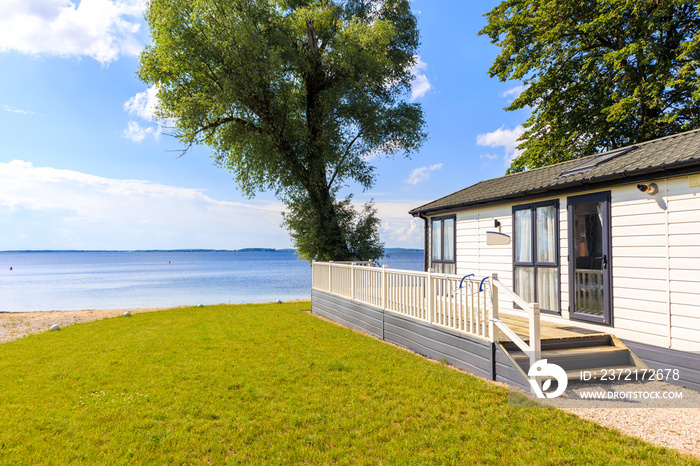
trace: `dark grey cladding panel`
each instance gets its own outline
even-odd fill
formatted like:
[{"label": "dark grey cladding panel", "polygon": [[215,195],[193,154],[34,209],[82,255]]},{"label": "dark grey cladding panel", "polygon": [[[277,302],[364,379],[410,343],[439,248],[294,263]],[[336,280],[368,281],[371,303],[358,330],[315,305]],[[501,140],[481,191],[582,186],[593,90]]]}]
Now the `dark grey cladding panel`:
[{"label": "dark grey cladding panel", "polygon": [[521,372],[516,368],[514,362],[509,359],[500,345],[496,345],[495,350],[496,378],[497,381],[507,383],[528,390],[530,389],[529,383],[526,378],[524,378]]},{"label": "dark grey cladding panel", "polygon": [[679,351],[626,340],[622,340],[628,347],[633,352],[652,369],[679,369],[680,380],[675,381],[670,378],[667,382],[678,385],[684,385],[689,388],[700,391],[700,354],[696,353]]},{"label": "dark grey cladding panel", "polygon": [[493,379],[495,366],[497,380],[512,384],[529,390],[528,382],[505,355],[500,347],[495,349],[496,364],[493,360],[494,350],[491,342],[466,335],[390,312],[384,312],[372,306],[359,303],[324,292],[312,289],[312,311],[318,314],[348,327],[361,330],[435,360],[443,360],[455,367],[484,378]]},{"label": "dark grey cladding panel", "polygon": [[384,335],[385,340],[410,349],[431,359],[444,360],[451,365],[480,377],[491,378],[491,342],[474,338],[445,329],[439,328],[423,322],[410,319],[387,312],[385,316]]},{"label": "dark grey cladding panel", "polygon": [[375,308],[324,292],[312,290],[312,311],[317,314],[339,323],[350,328],[364,331],[373,335],[379,338],[383,338],[383,322],[382,311]]}]

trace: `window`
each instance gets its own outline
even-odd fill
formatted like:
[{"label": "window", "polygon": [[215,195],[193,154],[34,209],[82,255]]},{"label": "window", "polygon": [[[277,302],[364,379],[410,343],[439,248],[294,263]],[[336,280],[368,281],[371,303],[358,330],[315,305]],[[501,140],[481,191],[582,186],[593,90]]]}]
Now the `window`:
[{"label": "window", "polygon": [[514,291],[528,302],[538,302],[541,309],[559,313],[560,305],[558,227],[558,200],[540,203],[513,207],[513,227]]},{"label": "window", "polygon": [[431,251],[431,265],[436,272],[441,273],[456,274],[455,248],[456,244],[455,235],[455,228],[456,216],[446,216],[431,219]]}]

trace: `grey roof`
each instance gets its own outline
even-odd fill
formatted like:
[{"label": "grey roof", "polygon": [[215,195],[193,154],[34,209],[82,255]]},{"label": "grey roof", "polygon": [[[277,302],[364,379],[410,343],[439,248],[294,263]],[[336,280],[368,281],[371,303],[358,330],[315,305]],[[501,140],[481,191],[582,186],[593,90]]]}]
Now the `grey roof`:
[{"label": "grey roof", "polygon": [[489,203],[507,202],[521,197],[553,194],[557,191],[579,187],[582,191],[594,185],[637,176],[663,175],[670,170],[683,169],[696,166],[700,172],[700,130],[692,130],[599,154],[483,181],[414,209],[409,212],[414,216],[452,210]]}]

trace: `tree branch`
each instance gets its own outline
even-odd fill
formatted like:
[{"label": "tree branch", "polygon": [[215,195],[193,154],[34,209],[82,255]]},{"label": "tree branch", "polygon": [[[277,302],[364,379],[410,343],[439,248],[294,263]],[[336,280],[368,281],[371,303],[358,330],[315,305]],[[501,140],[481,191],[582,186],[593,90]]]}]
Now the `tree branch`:
[{"label": "tree branch", "polygon": [[249,129],[259,134],[265,134],[263,130],[252,122],[234,116],[226,117],[225,118],[219,119],[200,128],[195,132],[193,136],[195,136],[203,132],[211,129],[215,129],[227,123],[234,123],[245,129]]},{"label": "tree branch", "polygon": [[345,150],[343,155],[338,163],[330,181],[328,183],[328,187],[331,188],[338,174],[343,163],[347,157],[351,148],[361,135],[362,133],[362,129],[358,133],[348,145]]},{"label": "tree branch", "polygon": [[306,21],[308,38],[309,38],[309,49],[313,55],[318,55],[318,40],[314,28],[314,20],[312,19]]}]

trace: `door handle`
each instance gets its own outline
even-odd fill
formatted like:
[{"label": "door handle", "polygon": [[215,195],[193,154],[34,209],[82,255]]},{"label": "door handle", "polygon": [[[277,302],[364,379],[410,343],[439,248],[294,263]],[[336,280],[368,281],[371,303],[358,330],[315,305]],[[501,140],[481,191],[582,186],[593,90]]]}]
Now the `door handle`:
[{"label": "door handle", "polygon": [[608,264],[607,256],[605,255],[603,255],[602,262],[603,269],[607,269],[607,262]]}]

